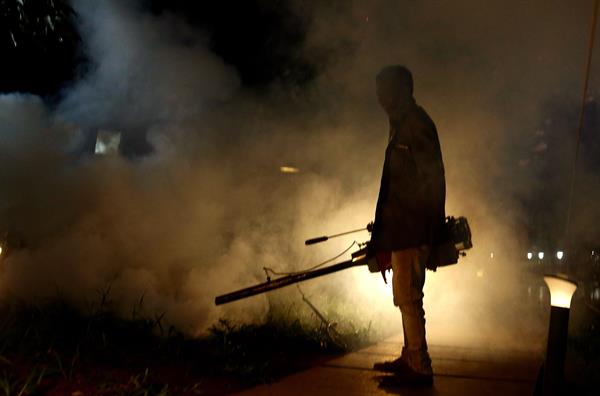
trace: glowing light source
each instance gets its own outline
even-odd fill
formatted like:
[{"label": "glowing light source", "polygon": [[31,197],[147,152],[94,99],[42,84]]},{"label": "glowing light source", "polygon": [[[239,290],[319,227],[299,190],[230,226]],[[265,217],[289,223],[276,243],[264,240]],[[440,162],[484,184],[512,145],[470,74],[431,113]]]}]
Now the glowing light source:
[{"label": "glowing light source", "polygon": [[299,169],[295,167],[287,166],[281,166],[280,169],[281,172],[284,173],[299,173]]},{"label": "glowing light source", "polygon": [[482,278],[484,275],[484,271],[481,269],[480,269],[476,272],[476,276],[479,278]]},{"label": "glowing light source", "polygon": [[544,257],[544,252],[538,252],[538,257],[541,261]]},{"label": "glowing light source", "polygon": [[533,254],[532,252],[528,252],[527,255],[527,259],[530,260],[533,258]]},{"label": "glowing light source", "polygon": [[121,132],[102,130],[97,132],[97,136],[95,148],[95,155],[117,155],[119,151],[119,148],[121,140]]},{"label": "glowing light source", "polygon": [[0,257],[2,254],[2,250],[3,252],[2,246],[0,246]]},{"label": "glowing light source", "polygon": [[544,280],[550,291],[551,303],[549,328],[546,355],[543,373],[542,386],[542,390],[541,394],[554,396],[562,393],[555,390],[564,388],[564,368],[566,356],[570,307],[572,296],[577,288],[577,284],[563,276],[559,275],[545,275]]},{"label": "glowing light source", "polygon": [[564,252],[562,251],[557,251],[556,254],[557,259],[562,260],[562,259],[564,256]]},{"label": "glowing light source", "polygon": [[590,299],[593,301],[600,301],[600,287],[595,287],[590,294]]},{"label": "glowing light source", "polygon": [[490,258],[493,259],[494,258],[494,254],[492,251],[490,254]]},{"label": "glowing light source", "polygon": [[551,275],[544,276],[544,280],[548,287],[550,291],[551,299],[551,305],[555,307],[570,308],[571,300],[574,293],[577,288],[577,284],[574,282],[562,277]]}]

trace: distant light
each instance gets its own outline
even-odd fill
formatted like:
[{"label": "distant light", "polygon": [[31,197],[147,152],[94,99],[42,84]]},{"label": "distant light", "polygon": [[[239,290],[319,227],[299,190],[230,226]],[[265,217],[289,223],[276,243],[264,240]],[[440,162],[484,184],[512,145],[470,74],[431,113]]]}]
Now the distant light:
[{"label": "distant light", "polygon": [[562,251],[557,251],[556,254],[557,259],[562,260],[562,259],[564,256],[564,252]]},{"label": "distant light", "polygon": [[593,301],[600,301],[600,287],[597,287],[593,289],[590,295],[590,299]]},{"label": "distant light", "polygon": [[539,252],[538,255],[538,257],[541,261],[544,257],[544,252]]},{"label": "distant light", "polygon": [[556,276],[546,275],[548,276],[544,276],[544,280],[549,288],[551,297],[551,305],[555,307],[570,308],[571,300],[572,296],[577,289],[577,285],[576,283],[564,278]]},{"label": "distant light", "polygon": [[3,251],[2,246],[0,246],[0,256],[1,256]]},{"label": "distant light", "polygon": [[477,270],[476,275],[478,278],[482,278],[484,275],[484,271],[482,269],[478,269],[480,270]]},{"label": "distant light", "polygon": [[119,148],[121,140],[121,133],[116,131],[110,131],[103,130],[99,131],[98,130],[95,147],[95,151],[94,151],[96,155],[117,155],[119,152]]},{"label": "distant light", "polygon": [[492,251],[490,254],[490,258],[493,259],[494,258],[494,254]]},{"label": "distant light", "polygon": [[300,170],[298,168],[289,166],[281,166],[280,169],[281,172],[284,173],[299,173]]},{"label": "distant light", "polygon": [[530,260],[533,258],[533,254],[532,252],[528,252],[527,255],[527,259]]}]

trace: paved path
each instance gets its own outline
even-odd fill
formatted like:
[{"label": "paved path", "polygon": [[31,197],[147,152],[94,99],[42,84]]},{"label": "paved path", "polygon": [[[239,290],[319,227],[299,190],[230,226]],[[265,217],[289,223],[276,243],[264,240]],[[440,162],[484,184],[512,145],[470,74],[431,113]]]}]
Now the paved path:
[{"label": "paved path", "polygon": [[430,354],[432,358],[435,378],[433,388],[407,389],[380,388],[378,379],[383,374],[371,370],[374,362],[396,358],[402,346],[401,337],[395,337],[370,347],[326,362],[305,371],[291,375],[274,384],[262,385],[238,394],[242,396],[291,396],[300,395],[307,396],[328,395],[332,396],[343,395],[418,395],[423,396],[434,395],[438,396],[453,395],[467,396],[472,395],[525,395],[529,396],[533,394],[534,383],[541,360],[540,354],[519,351],[511,351],[498,348],[492,350],[480,348],[472,348],[437,345],[430,346]]}]

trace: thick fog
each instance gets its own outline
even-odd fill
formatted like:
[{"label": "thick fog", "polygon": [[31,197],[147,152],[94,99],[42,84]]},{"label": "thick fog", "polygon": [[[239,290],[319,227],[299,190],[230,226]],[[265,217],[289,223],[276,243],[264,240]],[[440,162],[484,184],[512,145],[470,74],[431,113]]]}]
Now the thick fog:
[{"label": "thick fog", "polygon": [[[243,87],[235,70],[208,49],[208,34],[188,25],[176,14],[150,15],[134,1],[74,1],[90,67],[66,89],[59,104],[50,108],[39,97],[17,94],[0,95],[0,225],[25,241],[1,261],[0,292],[4,299],[32,300],[60,295],[84,308],[97,301],[99,293],[110,285],[110,296],[117,309],[126,317],[143,295],[146,314],[165,313],[165,320],[190,334],[200,334],[220,317],[259,322],[277,301],[304,315],[310,314],[295,286],[217,308],[213,303],[214,296],[266,280],[263,267],[289,272],[308,267],[339,253],[355,241],[368,241],[367,231],[312,247],[304,247],[304,238],[362,227],[373,219],[388,129],[387,119],[374,96],[374,76],[384,65],[402,63],[414,71],[416,100],[429,112],[438,129],[446,169],[447,215],[466,215],[472,227],[474,247],[458,265],[428,272],[425,290],[426,315],[432,342],[452,342],[464,339],[522,347],[537,347],[544,328],[524,300],[529,286],[541,282],[526,273],[524,255],[529,246],[523,201],[535,196],[545,182],[535,171],[534,161],[550,148],[556,165],[567,175],[573,158],[576,125],[565,124],[559,139],[546,140],[544,128],[562,121],[543,107],[551,100],[576,108],[582,87],[591,4],[556,1],[511,2],[428,1],[416,3],[403,1],[335,2],[312,7],[302,55],[318,65],[315,80],[294,87],[274,82],[267,94],[258,95]],[[357,268],[302,284],[303,291],[324,311],[386,335],[401,332],[400,316],[380,275]],[[124,137],[146,136],[152,150],[137,157],[79,155],[79,147],[97,130],[121,132]],[[280,166],[298,167],[299,173],[280,173]],[[600,88],[597,78],[590,81],[593,93]],[[550,214],[559,223],[565,220],[559,212]]]}]

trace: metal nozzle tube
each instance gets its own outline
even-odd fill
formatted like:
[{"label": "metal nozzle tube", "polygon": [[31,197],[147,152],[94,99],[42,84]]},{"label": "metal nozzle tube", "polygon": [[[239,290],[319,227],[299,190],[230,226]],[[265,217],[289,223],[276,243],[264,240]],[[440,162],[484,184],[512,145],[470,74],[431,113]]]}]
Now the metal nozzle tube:
[{"label": "metal nozzle tube", "polygon": [[326,241],[330,238],[327,236],[322,236],[320,237],[316,237],[305,241],[305,245],[310,245]]},{"label": "metal nozzle tube", "polygon": [[369,230],[369,226],[341,233],[328,236],[322,236],[314,238],[309,239],[305,241],[305,245],[309,245],[318,243],[326,241],[331,238],[333,238],[350,234],[366,230]]}]

